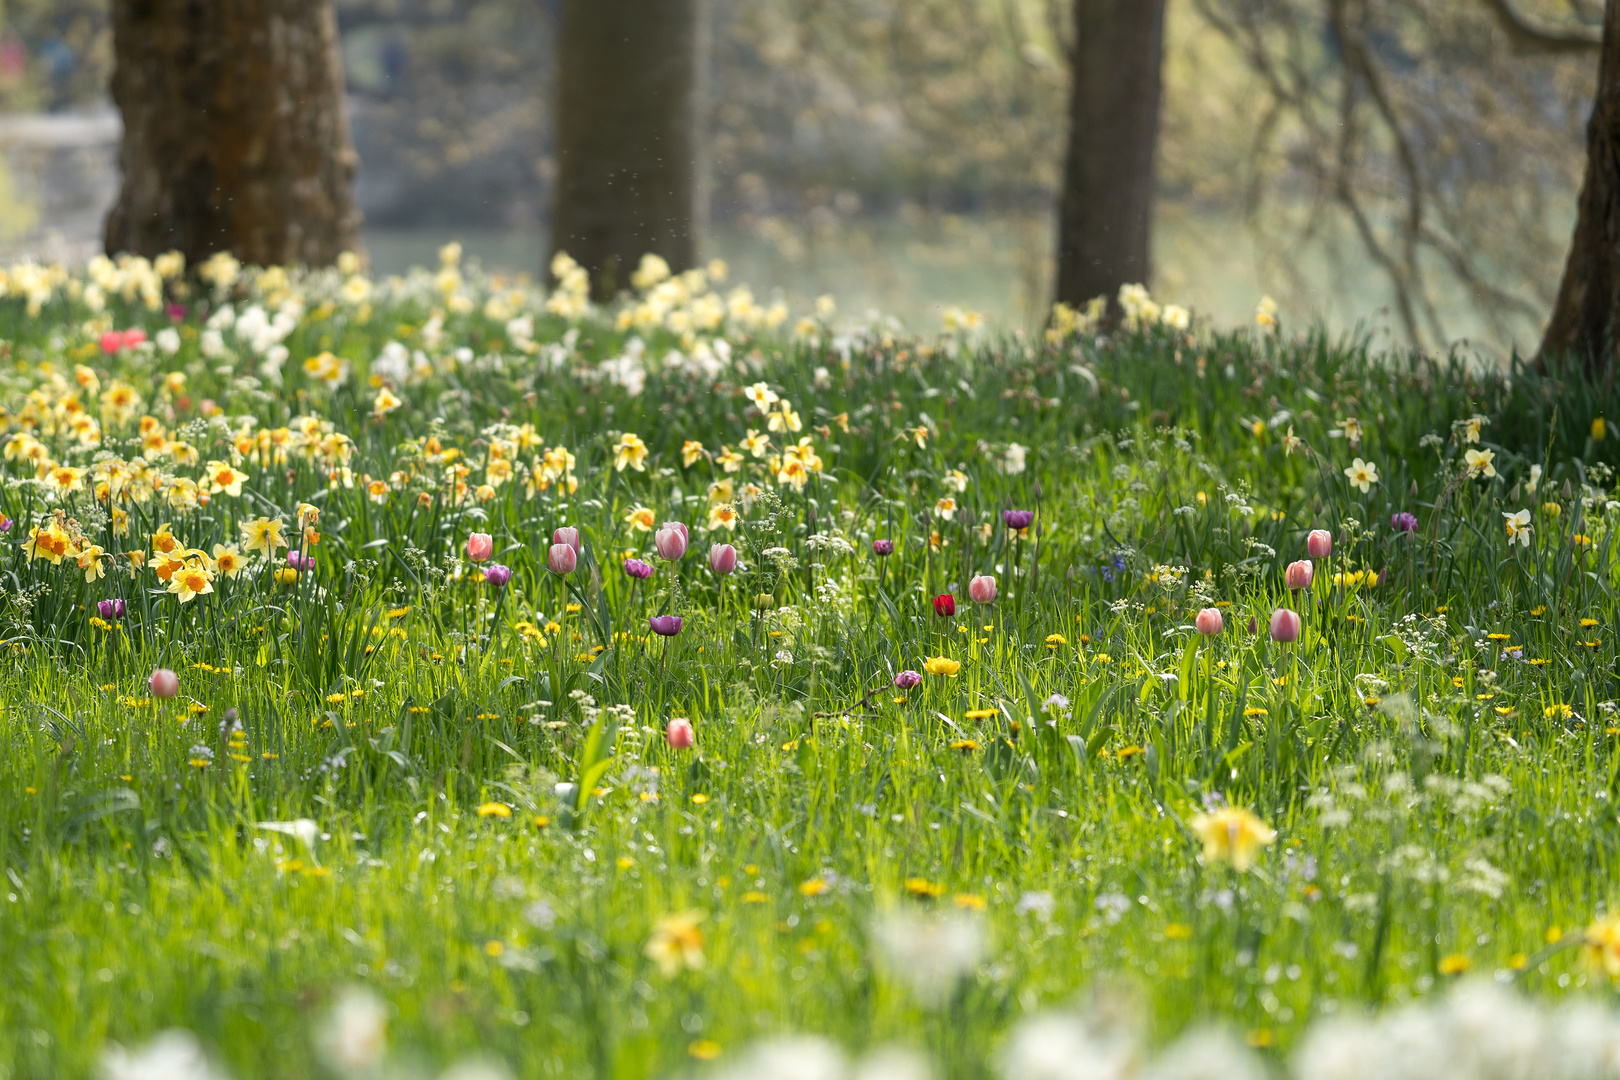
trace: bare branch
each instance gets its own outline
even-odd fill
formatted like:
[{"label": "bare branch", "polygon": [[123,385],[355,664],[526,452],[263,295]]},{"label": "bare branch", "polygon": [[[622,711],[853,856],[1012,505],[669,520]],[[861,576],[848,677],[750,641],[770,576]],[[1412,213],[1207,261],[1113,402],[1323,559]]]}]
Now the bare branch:
[{"label": "bare branch", "polygon": [[1513,0],[1481,0],[1490,9],[1499,25],[1518,50],[1528,52],[1561,53],[1595,51],[1601,46],[1602,32],[1600,27],[1578,27],[1566,29],[1555,29],[1542,26],[1532,21],[1514,7]]}]

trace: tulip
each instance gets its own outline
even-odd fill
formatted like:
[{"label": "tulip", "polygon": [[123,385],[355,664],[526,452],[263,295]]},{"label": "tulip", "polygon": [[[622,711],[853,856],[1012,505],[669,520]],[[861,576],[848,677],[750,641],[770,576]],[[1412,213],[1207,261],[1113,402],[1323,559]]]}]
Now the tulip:
[{"label": "tulip", "polygon": [[1283,608],[1275,609],[1270,618],[1270,635],[1272,639],[1281,643],[1291,643],[1297,640],[1301,631],[1301,618],[1296,612]]},{"label": "tulip", "polygon": [[1200,610],[1193,621],[1199,633],[1205,636],[1214,636],[1220,634],[1224,627],[1224,621],[1222,613],[1218,608],[1211,607]]},{"label": "tulip", "polygon": [[1029,528],[1033,522],[1035,516],[1033,511],[1025,510],[1010,510],[1003,511],[1002,517],[1007,528],[1020,531]]},{"label": "tulip", "polygon": [[297,583],[299,571],[291,567],[283,567],[276,570],[274,576],[277,583],[286,586],[291,586]]},{"label": "tulip", "polygon": [[901,690],[911,690],[922,683],[922,675],[916,671],[907,669],[895,674],[893,681],[895,687]]},{"label": "tulip", "polygon": [[1419,527],[1416,517],[1408,512],[1396,512],[1391,519],[1391,528],[1398,532],[1415,533]]},{"label": "tulip", "polygon": [[709,566],[712,572],[718,575],[729,575],[736,569],[738,557],[736,550],[732,545],[723,543],[712,545],[708,555]]},{"label": "tulip", "polygon": [[886,557],[892,554],[894,550],[894,544],[892,540],[886,539],[873,540],[871,547],[874,554],[880,557]]},{"label": "tulip", "polygon": [[689,546],[689,536],[685,525],[678,522],[664,524],[655,534],[655,547],[661,557],[667,561],[676,562],[683,558]]},{"label": "tulip", "polygon": [[123,336],[119,331],[110,330],[102,333],[100,337],[100,347],[103,353],[109,355],[116,354],[123,346]]},{"label": "tulip", "polygon": [[976,603],[986,605],[993,603],[997,596],[997,583],[994,576],[986,575],[980,575],[972,578],[969,583],[968,590],[970,598]]},{"label": "tulip", "polygon": [[671,637],[677,635],[682,627],[682,617],[674,615],[649,616],[649,627],[655,633],[664,637]]},{"label": "tulip", "polygon": [[574,548],[566,543],[555,543],[550,546],[548,553],[548,569],[556,575],[566,577],[577,568],[578,556]]},{"label": "tulip", "polygon": [[566,544],[573,548],[577,556],[582,553],[582,543],[578,528],[570,526],[564,526],[555,530],[552,539],[552,544]]},{"label": "tulip", "polygon": [[693,726],[687,718],[674,718],[669,721],[666,731],[666,740],[673,749],[689,749],[694,745],[695,737]]},{"label": "tulip", "polygon": [[1330,556],[1333,545],[1331,532],[1319,529],[1310,531],[1306,538],[1306,544],[1307,554],[1313,559],[1324,559]]},{"label": "tulip", "polygon": [[651,565],[639,559],[629,558],[624,561],[623,568],[627,575],[636,579],[645,579],[650,577],[654,571]]},{"label": "tulip", "polygon": [[172,698],[178,693],[179,687],[178,676],[172,669],[160,668],[153,672],[149,680],[149,686],[153,695],[160,698]]},{"label": "tulip", "polygon": [[1300,560],[1288,565],[1285,571],[1284,579],[1286,587],[1292,591],[1298,591],[1310,588],[1314,572],[1312,563],[1308,560]]},{"label": "tulip", "polygon": [[287,565],[295,570],[312,570],[315,566],[315,558],[313,554],[301,554],[296,551],[289,550],[286,557]]},{"label": "tulip", "polygon": [[954,595],[947,593],[934,597],[933,605],[937,615],[941,617],[954,617],[956,610]]},{"label": "tulip", "polygon": [[124,599],[106,599],[98,602],[97,606],[99,615],[104,619],[111,620],[123,619],[126,612],[126,605]]},{"label": "tulip", "polygon": [[494,588],[499,589],[507,585],[512,576],[512,570],[507,566],[500,564],[490,564],[484,571],[484,580]]},{"label": "tulip", "polygon": [[488,534],[475,532],[468,537],[466,548],[468,558],[474,562],[485,562],[493,555],[493,538]]},{"label": "tulip", "polygon": [[139,328],[133,328],[123,331],[121,344],[123,348],[133,349],[144,343],[147,339],[146,331]]}]

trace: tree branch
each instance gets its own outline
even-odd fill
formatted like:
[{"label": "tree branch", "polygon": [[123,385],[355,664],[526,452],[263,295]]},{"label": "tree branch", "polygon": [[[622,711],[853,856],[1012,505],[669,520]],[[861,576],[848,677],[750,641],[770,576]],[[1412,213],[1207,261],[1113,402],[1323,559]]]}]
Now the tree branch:
[{"label": "tree branch", "polygon": [[1596,51],[1601,45],[1602,31],[1597,27],[1582,27],[1566,29],[1552,29],[1533,22],[1514,7],[1513,0],[1481,0],[1495,17],[1497,22],[1518,50],[1528,52],[1561,53]]}]

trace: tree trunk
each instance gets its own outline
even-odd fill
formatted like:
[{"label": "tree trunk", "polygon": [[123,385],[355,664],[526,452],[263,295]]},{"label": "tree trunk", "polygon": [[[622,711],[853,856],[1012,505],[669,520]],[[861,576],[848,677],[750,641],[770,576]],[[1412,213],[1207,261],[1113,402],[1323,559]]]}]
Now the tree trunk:
[{"label": "tree trunk", "polygon": [[594,294],[601,300],[624,286],[643,253],[659,254],[677,271],[692,266],[695,256],[694,220],[697,183],[697,5],[701,0],[565,0],[559,43],[556,204],[552,225],[552,250],[566,252],[590,272]]},{"label": "tree trunk", "polygon": [[1155,158],[1162,90],[1164,0],[1074,0],[1074,41],[1070,55],[1071,87],[1068,146],[1060,206],[1057,300],[1077,306],[1096,296],[1107,296],[1113,304],[1120,285],[1149,282],[1152,213],[1156,192]]},{"label": "tree trunk", "polygon": [[343,111],[343,79],[330,0],[112,0],[115,64],[110,88],[125,124],[120,156],[124,184],[104,228],[106,251],[153,255],[179,249],[192,264],[223,250],[252,265],[329,264],[343,251],[359,249],[359,216],[351,191],[357,164]]},{"label": "tree trunk", "polygon": [[1608,0],[1605,9],[1597,92],[1587,128],[1587,162],[1573,238],[1554,309],[1540,349],[1540,359],[1567,356],[1583,364],[1589,376],[1608,371],[1615,357],[1617,321],[1620,317],[1620,0]]}]

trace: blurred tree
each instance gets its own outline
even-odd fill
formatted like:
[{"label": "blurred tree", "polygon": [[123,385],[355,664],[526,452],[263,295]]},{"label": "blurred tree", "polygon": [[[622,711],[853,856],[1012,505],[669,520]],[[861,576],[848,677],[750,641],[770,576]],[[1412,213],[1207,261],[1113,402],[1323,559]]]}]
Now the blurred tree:
[{"label": "blurred tree", "polygon": [[1157,193],[1155,166],[1161,105],[1165,0],[1075,0],[1069,54],[1070,81],[1068,146],[1059,204],[1057,299],[1076,306],[1096,296],[1114,297],[1121,285],[1149,281],[1151,224]]},{"label": "blurred tree", "polygon": [[[1542,357],[1572,354],[1583,362],[1589,374],[1611,373],[1620,343],[1620,0],[1608,0],[1603,23],[1597,92],[1587,127],[1587,160],[1575,228],[1559,291],[1539,353]],[[1547,38],[1526,30],[1529,47],[1549,47]],[[1513,20],[1517,14],[1502,0],[1496,0],[1502,19]]]},{"label": "blurred tree", "polygon": [[110,90],[125,122],[120,157],[124,187],[106,222],[105,249],[152,255],[176,248],[194,262],[225,249],[251,264],[330,264],[341,252],[359,248],[359,218],[351,191],[357,165],[343,111],[343,82],[330,0],[112,0],[115,63]]},{"label": "blurred tree", "polygon": [[559,39],[557,106],[557,189],[552,234],[553,251],[565,251],[590,272],[594,293],[604,298],[624,286],[643,253],[658,254],[677,272],[695,262],[694,218],[697,198],[697,77],[698,63],[697,0],[642,0],[638,3],[565,0]]}]

